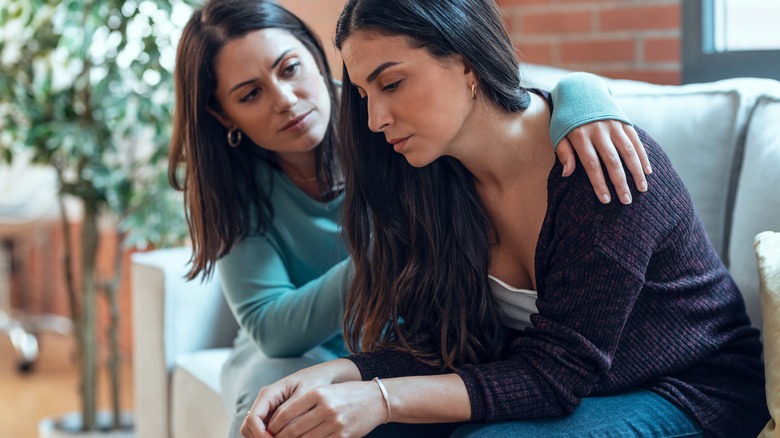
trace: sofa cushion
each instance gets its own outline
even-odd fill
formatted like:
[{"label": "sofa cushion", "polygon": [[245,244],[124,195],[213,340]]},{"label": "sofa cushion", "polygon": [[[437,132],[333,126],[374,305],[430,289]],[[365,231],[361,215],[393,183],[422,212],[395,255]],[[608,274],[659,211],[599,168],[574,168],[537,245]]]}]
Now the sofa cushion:
[{"label": "sofa cushion", "polygon": [[231,349],[227,348],[220,348],[181,354],[176,357],[176,364],[173,371],[171,394],[171,422],[172,436],[198,438],[226,436],[228,428],[228,417],[221,396],[220,371],[230,355]]},{"label": "sofa cushion", "polygon": [[769,230],[780,231],[780,97],[765,96],[758,99],[748,126],[743,167],[737,189],[730,247],[731,272],[745,297],[748,312],[757,328],[761,326],[756,259],[753,254],[753,238],[760,232]]},{"label": "sofa cushion", "polygon": [[755,240],[755,250],[758,262],[761,291],[761,309],[764,321],[764,356],[765,360],[767,403],[772,418],[760,436],[765,438],[774,437],[780,437],[780,432],[777,427],[777,421],[780,421],[780,233],[774,232],[765,232],[758,235]]}]

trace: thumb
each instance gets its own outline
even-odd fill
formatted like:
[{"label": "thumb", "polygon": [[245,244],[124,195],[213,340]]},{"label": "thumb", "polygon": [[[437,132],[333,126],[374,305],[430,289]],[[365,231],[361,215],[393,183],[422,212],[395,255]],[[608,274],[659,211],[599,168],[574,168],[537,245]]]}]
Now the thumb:
[{"label": "thumb", "polygon": [[564,177],[568,176],[572,174],[576,167],[576,160],[574,154],[574,150],[572,145],[568,138],[564,137],[558,144],[556,149],[556,153],[559,159],[563,165],[563,175]]}]

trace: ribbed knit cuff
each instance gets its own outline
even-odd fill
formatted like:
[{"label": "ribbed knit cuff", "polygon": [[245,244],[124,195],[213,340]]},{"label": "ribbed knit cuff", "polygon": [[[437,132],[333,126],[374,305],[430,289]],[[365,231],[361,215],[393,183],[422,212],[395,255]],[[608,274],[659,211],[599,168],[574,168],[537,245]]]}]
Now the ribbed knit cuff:
[{"label": "ribbed knit cuff", "polygon": [[485,403],[478,389],[478,386],[476,380],[473,375],[464,369],[457,373],[463,380],[466,387],[469,398],[471,409],[471,416],[470,421],[477,422],[484,421],[486,414],[486,408]]},{"label": "ribbed knit cuff", "polygon": [[416,360],[411,354],[395,350],[391,350],[387,349],[357,354],[346,357],[353,362],[361,373],[361,380],[372,380],[374,377],[385,378],[440,374],[444,370],[437,370]]},{"label": "ribbed knit cuff", "polygon": [[602,78],[588,73],[576,72],[565,75],[551,91],[554,110],[550,122],[550,135],[555,149],[566,135],[574,129],[588,123],[601,120],[616,120],[631,125],[629,119],[615,101],[607,84]]}]

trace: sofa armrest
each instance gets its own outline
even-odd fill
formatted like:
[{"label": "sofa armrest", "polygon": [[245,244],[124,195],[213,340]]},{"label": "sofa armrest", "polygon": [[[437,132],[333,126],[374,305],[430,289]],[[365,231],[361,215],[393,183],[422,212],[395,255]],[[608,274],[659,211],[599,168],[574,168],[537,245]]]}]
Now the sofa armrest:
[{"label": "sofa armrest", "polygon": [[763,232],[755,237],[755,249],[758,260],[758,267],[760,283],[761,312],[763,317],[763,331],[767,400],[769,410],[772,417],[766,427],[760,435],[761,438],[780,437],[778,423],[780,419],[780,232]]},{"label": "sofa armrest", "polygon": [[168,420],[170,409],[169,396],[171,371],[177,355],[205,349],[230,346],[236,334],[238,326],[226,303],[218,282],[215,277],[207,281],[186,281],[187,264],[191,255],[190,248],[172,248],[134,254],[132,258],[132,289],[133,311],[135,401],[136,411],[136,433],[140,436],[152,438],[170,437]]}]

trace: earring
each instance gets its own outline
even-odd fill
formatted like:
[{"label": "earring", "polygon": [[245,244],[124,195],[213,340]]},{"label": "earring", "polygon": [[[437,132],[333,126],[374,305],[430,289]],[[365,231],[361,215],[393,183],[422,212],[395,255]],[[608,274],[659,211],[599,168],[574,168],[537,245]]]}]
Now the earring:
[{"label": "earring", "polygon": [[227,140],[229,145],[234,148],[238,147],[240,145],[242,138],[242,133],[236,126],[228,131],[227,136]]},{"label": "earring", "polygon": [[476,99],[477,95],[477,87],[476,82],[474,82],[471,87],[472,97],[472,99]]}]

